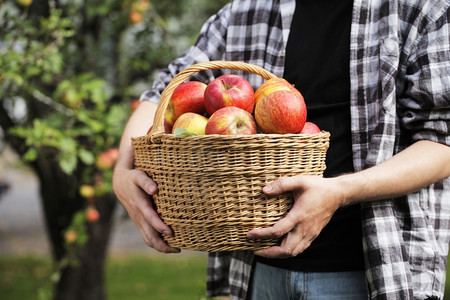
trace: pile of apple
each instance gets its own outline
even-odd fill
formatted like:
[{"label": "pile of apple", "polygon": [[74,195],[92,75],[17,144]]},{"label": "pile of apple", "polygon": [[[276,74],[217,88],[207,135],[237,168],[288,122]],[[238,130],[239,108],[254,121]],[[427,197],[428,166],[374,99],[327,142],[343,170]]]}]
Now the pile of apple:
[{"label": "pile of apple", "polygon": [[320,132],[319,127],[311,122],[306,122],[307,111],[303,96],[294,86],[284,79],[280,78],[267,79],[255,92],[247,80],[239,75],[227,74],[219,77],[207,84],[196,81],[188,81],[181,84],[175,89],[168,103],[164,118],[165,132],[178,135],[182,132],[191,135],[217,134],[226,135],[249,135],[261,132],[267,134],[307,133],[311,134]]}]

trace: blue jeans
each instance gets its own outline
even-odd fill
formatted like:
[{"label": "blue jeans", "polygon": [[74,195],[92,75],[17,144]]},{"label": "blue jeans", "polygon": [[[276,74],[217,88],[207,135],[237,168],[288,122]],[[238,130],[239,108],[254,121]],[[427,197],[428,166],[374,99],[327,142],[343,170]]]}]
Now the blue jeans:
[{"label": "blue jeans", "polygon": [[287,270],[270,266],[257,262],[254,268],[251,286],[251,300],[298,300],[358,300],[362,299],[366,300],[369,298],[369,294],[365,278],[363,271],[347,272],[299,272]]}]

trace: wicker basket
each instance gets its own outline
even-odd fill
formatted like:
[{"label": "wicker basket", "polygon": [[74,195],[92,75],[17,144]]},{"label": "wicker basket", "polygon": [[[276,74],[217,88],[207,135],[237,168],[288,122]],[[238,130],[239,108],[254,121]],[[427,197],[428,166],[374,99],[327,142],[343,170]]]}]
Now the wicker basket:
[{"label": "wicker basket", "polygon": [[288,193],[282,195],[268,197],[262,193],[262,187],[280,177],[302,174],[322,176],[325,166],[325,158],[329,143],[329,132],[323,132],[316,134],[261,134],[242,136],[206,135],[198,136],[176,136],[164,133],[164,113],[173,90],[193,74],[200,71],[211,69],[230,69],[247,71],[257,74],[268,80],[276,76],[257,66],[239,62],[214,61],[206,63],[200,63],[187,68],[175,76],[163,92],[155,117],[154,127],[147,136],[133,138],[132,143],[135,154],[135,167],[145,171],[158,185],[158,194],[154,196],[154,204],[163,221],[173,229],[174,233],[172,237],[164,236],[165,241],[171,246],[183,249],[213,252],[217,251],[254,250],[270,247],[280,242],[276,239],[252,240],[246,239],[246,233],[253,228],[269,227],[286,214],[292,205],[292,195]]}]

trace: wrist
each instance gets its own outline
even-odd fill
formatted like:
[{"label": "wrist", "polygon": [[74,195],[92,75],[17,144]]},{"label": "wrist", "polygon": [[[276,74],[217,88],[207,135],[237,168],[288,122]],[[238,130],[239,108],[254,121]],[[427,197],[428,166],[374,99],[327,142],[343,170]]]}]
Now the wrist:
[{"label": "wrist", "polygon": [[339,193],[339,197],[340,201],[339,206],[343,207],[347,206],[361,202],[361,193],[364,189],[364,187],[360,185],[359,181],[355,177],[354,173],[350,174],[346,174],[336,177],[337,184]]}]

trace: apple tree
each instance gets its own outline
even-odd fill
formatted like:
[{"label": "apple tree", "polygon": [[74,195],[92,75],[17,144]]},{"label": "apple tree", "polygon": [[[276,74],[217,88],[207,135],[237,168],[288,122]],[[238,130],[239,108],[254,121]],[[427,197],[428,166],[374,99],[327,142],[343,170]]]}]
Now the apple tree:
[{"label": "apple tree", "polygon": [[36,174],[39,180],[42,206],[56,271],[52,277],[55,287],[53,291],[41,291],[40,297],[69,300],[105,299],[103,270],[116,202],[111,185],[112,168],[117,155],[117,148],[123,127],[140,93],[149,86],[156,71],[182,52],[193,40],[204,20],[227,1],[174,0],[170,1],[126,0],[71,1],[67,0],[0,0],[0,148],[7,144],[18,153]]}]

